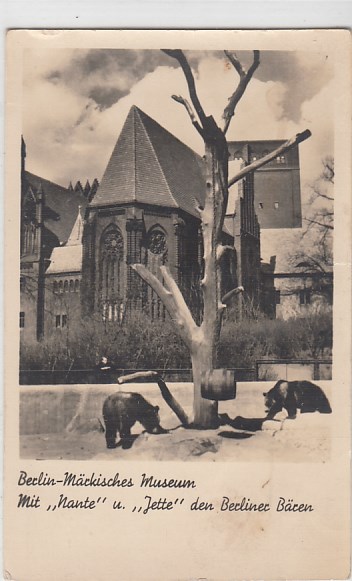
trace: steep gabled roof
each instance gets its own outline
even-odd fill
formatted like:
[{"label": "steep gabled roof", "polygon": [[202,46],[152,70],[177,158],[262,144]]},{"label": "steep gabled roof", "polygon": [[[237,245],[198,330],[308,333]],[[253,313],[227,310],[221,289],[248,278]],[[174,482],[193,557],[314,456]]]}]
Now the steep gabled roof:
[{"label": "steep gabled roof", "polygon": [[82,246],[83,222],[81,214],[81,209],[79,206],[78,214],[67,242],[64,246],[56,247],[53,250],[50,258],[51,262],[46,272],[48,274],[56,274],[64,272],[80,272],[82,268],[82,257],[83,253]]},{"label": "steep gabled roof", "polygon": [[195,199],[202,203],[204,198],[205,180],[203,175],[202,158],[139,109],[133,105],[128,115],[116,144],[97,192],[90,206],[99,206],[137,202],[182,209],[196,216]]},{"label": "steep gabled roof", "polygon": [[57,274],[69,272],[81,272],[82,266],[82,245],[78,245],[76,246],[69,246],[55,247],[53,250],[50,258],[51,262],[45,274]]},{"label": "steep gabled roof", "polygon": [[44,220],[46,227],[54,233],[62,244],[67,241],[77,217],[79,206],[81,206],[83,212],[88,203],[84,195],[63,187],[31,173],[25,170],[26,189],[31,187],[33,191],[37,191],[41,188],[44,195],[45,206],[44,207]]},{"label": "steep gabled roof", "polygon": [[69,237],[66,246],[74,246],[82,244],[83,229],[84,225],[83,219],[81,213],[81,206],[79,206],[78,213],[77,217]]}]

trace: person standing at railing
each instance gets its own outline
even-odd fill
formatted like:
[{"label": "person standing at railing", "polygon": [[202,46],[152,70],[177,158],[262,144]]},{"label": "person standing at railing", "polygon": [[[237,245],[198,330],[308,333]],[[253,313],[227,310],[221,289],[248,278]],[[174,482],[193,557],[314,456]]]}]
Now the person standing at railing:
[{"label": "person standing at railing", "polygon": [[97,379],[98,383],[102,383],[107,384],[116,382],[116,367],[106,356],[102,356],[99,363],[96,367],[96,371]]}]

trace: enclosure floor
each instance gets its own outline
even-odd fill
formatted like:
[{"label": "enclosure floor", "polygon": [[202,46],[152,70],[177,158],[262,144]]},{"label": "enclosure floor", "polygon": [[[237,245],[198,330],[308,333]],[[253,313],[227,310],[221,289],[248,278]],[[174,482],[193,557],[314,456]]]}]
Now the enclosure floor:
[{"label": "enclosure floor", "polygon": [[[20,436],[20,454],[23,459],[82,460],[94,459],[105,460],[141,460],[210,461],[311,462],[326,462],[330,458],[333,414],[326,415],[317,413],[298,415],[295,420],[286,420],[284,411],[276,421],[265,422],[262,430],[236,429],[226,424],[215,430],[201,430],[183,429],[176,417],[161,398],[160,392],[148,385],[146,396],[151,403],[160,405],[161,425],[171,431],[165,435],[151,435],[144,432],[142,427],[138,422],[133,429],[136,438],[131,448],[126,450],[120,447],[110,450],[106,450],[104,433],[97,431],[89,431],[85,433],[78,431],[70,432],[24,435]],[[270,389],[273,382],[259,383],[239,383],[236,400],[219,403],[219,413],[227,413],[230,418],[242,417],[248,420],[264,417],[264,399],[261,391]],[[183,406],[187,413],[191,413],[192,397],[192,386],[170,384],[170,389]],[[328,382],[319,382],[326,390]],[[143,384],[137,387],[143,393]]]}]

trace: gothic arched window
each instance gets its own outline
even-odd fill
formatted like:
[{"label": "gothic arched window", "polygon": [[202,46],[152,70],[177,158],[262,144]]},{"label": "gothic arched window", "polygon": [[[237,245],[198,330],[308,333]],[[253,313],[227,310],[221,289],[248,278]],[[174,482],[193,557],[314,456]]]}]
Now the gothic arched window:
[{"label": "gothic arched window", "polygon": [[[145,263],[148,267],[148,269],[160,279],[162,278],[159,267],[166,264],[168,260],[168,251],[166,234],[160,226],[154,226],[148,233],[145,242]],[[148,287],[145,287],[144,300],[144,304],[147,304],[152,318],[165,318],[165,308],[154,291]]]},{"label": "gothic arched window", "polygon": [[157,257],[160,264],[165,264],[167,261],[167,251],[168,253],[167,245],[167,241],[165,232],[159,227],[153,227],[149,232],[147,236],[146,243],[146,249],[148,255],[147,262],[151,262],[148,258]]},{"label": "gothic arched window", "polygon": [[118,320],[122,302],[122,266],[124,246],[122,236],[120,230],[115,226],[111,225],[103,232],[100,242],[100,247],[99,286],[103,320],[108,321]]}]

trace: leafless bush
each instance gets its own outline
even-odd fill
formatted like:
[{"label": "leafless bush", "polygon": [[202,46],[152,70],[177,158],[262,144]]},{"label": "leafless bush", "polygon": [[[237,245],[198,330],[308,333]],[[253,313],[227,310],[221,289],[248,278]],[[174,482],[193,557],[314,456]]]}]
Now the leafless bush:
[{"label": "leafless bush", "polygon": [[152,321],[145,315],[141,314],[129,317],[128,322],[118,325],[89,320],[83,321],[72,328],[57,331],[54,335],[41,341],[21,346],[20,361],[21,369],[39,369],[48,370],[71,369],[92,369],[103,354],[121,368],[189,368],[190,362],[188,352],[174,329],[171,320]]},{"label": "leafless bush", "polygon": [[292,318],[288,320],[271,320],[266,318],[238,321],[226,321],[223,327],[219,352],[220,366],[237,367],[253,367],[256,360],[264,357],[278,359],[317,358],[331,356],[332,344],[332,314],[331,309],[325,308],[304,318]]},{"label": "leafless bush", "polygon": [[[58,333],[42,341],[21,347],[21,369],[35,370],[92,369],[103,354],[110,358],[119,368],[162,369],[190,368],[189,352],[175,330],[171,319],[152,321],[144,314],[131,316],[127,324],[111,325],[89,321],[83,322],[64,333]],[[256,360],[264,357],[282,359],[315,358],[330,356],[332,347],[332,309],[325,308],[304,318],[293,318],[286,321],[263,318],[242,319],[241,321],[226,320],[222,330],[219,348],[219,367],[253,367]]]}]

